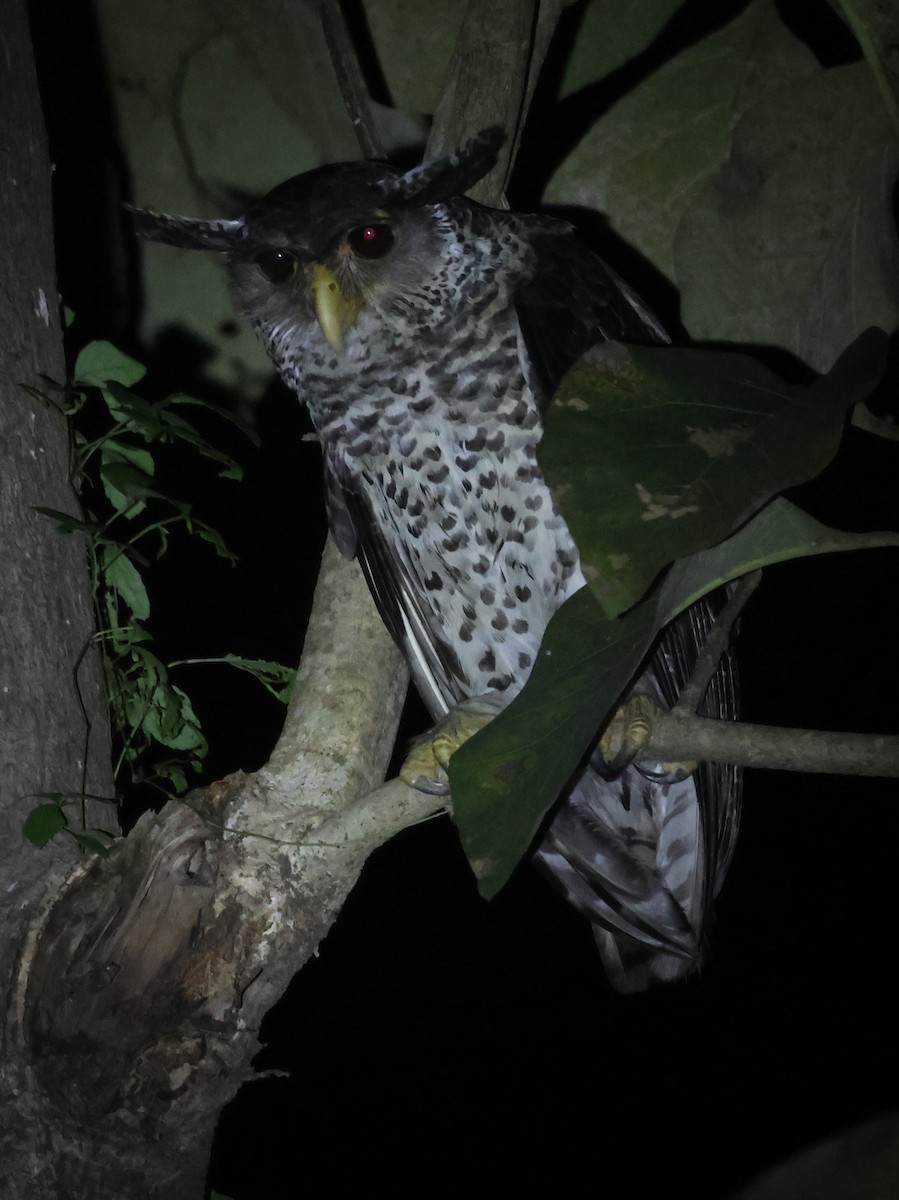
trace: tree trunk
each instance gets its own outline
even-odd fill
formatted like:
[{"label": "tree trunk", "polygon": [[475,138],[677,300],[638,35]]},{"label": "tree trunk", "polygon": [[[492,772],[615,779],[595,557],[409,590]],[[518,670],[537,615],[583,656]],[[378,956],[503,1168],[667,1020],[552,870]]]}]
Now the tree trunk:
[{"label": "tree trunk", "polygon": [[[62,1133],[51,1104],[36,1086],[28,1061],[30,1049],[22,1027],[22,997],[15,984],[18,967],[29,955],[30,938],[73,866],[76,851],[70,839],[37,851],[23,836],[22,823],[42,792],[113,795],[107,723],[96,659],[83,651],[94,630],[84,546],[79,536],[62,536],[36,505],[74,512],[74,498],[68,483],[68,440],[64,419],[21,386],[41,387],[41,374],[61,382],[65,378],[53,249],[50,167],[24,2],[7,0],[0,13],[0,231],[0,564],[0,902],[2,1006],[2,1061],[0,1065],[0,1194],[11,1199],[20,1195],[60,1195],[53,1158]],[[116,820],[114,807],[93,805],[92,820],[108,828]],[[78,822],[81,804],[73,798],[69,811]]]}]

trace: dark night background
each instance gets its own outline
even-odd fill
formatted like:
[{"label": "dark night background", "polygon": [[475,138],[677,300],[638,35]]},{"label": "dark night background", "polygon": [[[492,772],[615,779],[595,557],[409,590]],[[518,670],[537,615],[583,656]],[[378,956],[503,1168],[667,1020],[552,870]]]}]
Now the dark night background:
[{"label": "dark night background", "polygon": [[[564,1196],[585,1185],[607,1195],[651,1196],[673,1183],[700,1197],[725,1197],[763,1168],[811,1143],[897,1106],[895,872],[899,817],[895,782],[757,772],[747,779],[743,830],[731,876],[719,903],[713,952],[699,981],[646,996],[618,997],[604,981],[588,930],[526,866],[489,907],[479,900],[451,826],[444,818],[410,830],[373,856],[332,933],[263,1026],[259,1067],[288,1073],[246,1087],[223,1114],[210,1183],[238,1199],[346,1191],[358,1184],[432,1196],[529,1187]],[[257,413],[258,451],[209,425],[245,463],[246,481],[238,488],[177,457],[167,466],[173,494],[192,498],[242,558],[234,571],[192,545],[176,545],[151,576],[156,634],[162,658],[225,652],[296,662],[324,529],[316,448],[299,440],[308,427],[292,396],[274,384]],[[827,729],[896,730],[895,552],[818,559],[771,570],[745,613],[740,643],[746,719]],[[129,196],[90,8],[61,2],[34,5],[36,50],[56,172],[60,291],[79,318],[76,335],[104,335],[147,357],[134,336],[140,300],[131,254],[127,289],[111,252],[109,192]],[[209,778],[264,763],[279,729],[280,709],[253,683],[217,667],[177,677],[194,698],[211,745]],[[849,528],[897,528],[896,447],[852,430],[836,463],[799,498],[820,518]],[[538,99],[512,192],[516,207],[534,207],[545,178],[575,140],[629,83],[627,71],[574,102],[553,105],[551,74]],[[794,4],[782,10],[828,64],[853,59],[858,50],[825,3]],[[153,347],[151,385],[201,391],[196,354]],[[743,5],[693,3],[671,33],[672,50],[703,34]],[[650,279],[637,281],[667,320],[676,317],[676,300]],[[555,49],[560,63],[579,8],[575,5]]]}]

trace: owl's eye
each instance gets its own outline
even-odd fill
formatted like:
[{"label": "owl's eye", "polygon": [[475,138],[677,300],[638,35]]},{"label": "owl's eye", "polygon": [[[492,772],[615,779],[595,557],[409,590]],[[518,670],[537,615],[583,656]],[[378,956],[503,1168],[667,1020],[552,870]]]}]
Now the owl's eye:
[{"label": "owl's eye", "polygon": [[295,256],[286,250],[269,250],[258,255],[255,261],[262,274],[272,283],[279,284],[286,282],[295,272],[298,264]]},{"label": "owl's eye", "polygon": [[395,240],[393,231],[389,225],[383,224],[367,224],[351,231],[346,238],[346,242],[354,253],[361,258],[376,259],[383,257],[392,247]]}]

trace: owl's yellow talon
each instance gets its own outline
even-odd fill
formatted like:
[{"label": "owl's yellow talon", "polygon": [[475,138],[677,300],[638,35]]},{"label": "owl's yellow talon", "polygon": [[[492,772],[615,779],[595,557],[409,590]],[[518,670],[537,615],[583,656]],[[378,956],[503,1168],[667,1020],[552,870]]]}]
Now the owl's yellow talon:
[{"label": "owl's yellow talon", "polygon": [[401,780],[414,789],[443,796],[449,792],[449,784],[446,773],[452,754],[492,719],[492,714],[467,710],[464,705],[454,710],[415,744],[406,758],[399,772]]},{"label": "owl's yellow talon", "polygon": [[631,697],[614,712],[597,744],[610,774],[617,774],[636,761],[639,770],[649,778],[671,782],[680,782],[695,771],[698,764],[692,761],[676,762],[640,763],[641,752],[649,742],[652,732],[652,722],[655,706],[651,698],[643,694],[638,694]]}]

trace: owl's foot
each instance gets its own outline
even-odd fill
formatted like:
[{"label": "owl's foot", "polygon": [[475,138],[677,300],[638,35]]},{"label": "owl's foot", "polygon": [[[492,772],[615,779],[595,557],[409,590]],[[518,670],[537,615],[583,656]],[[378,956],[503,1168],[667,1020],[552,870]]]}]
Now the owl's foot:
[{"label": "owl's foot", "polygon": [[676,762],[652,762],[641,758],[641,752],[649,742],[652,732],[652,717],[657,708],[649,696],[639,693],[628,698],[613,714],[597,744],[597,749],[602,757],[604,766],[603,773],[612,778],[632,764],[646,778],[659,782],[679,782],[693,773],[699,765],[694,761]]},{"label": "owl's foot", "polygon": [[447,770],[452,754],[493,719],[499,707],[490,693],[461,703],[414,744],[398,773],[402,781],[419,791],[440,796],[448,795],[450,790]]}]

